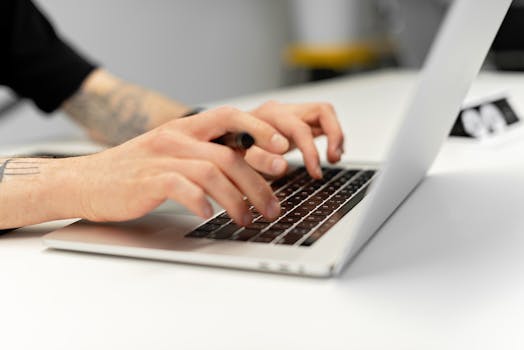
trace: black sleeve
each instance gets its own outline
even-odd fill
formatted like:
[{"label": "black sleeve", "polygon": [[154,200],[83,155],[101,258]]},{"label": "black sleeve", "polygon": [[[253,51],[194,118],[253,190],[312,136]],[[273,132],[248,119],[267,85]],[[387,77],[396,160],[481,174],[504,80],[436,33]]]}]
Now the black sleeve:
[{"label": "black sleeve", "polygon": [[43,112],[51,112],[58,108],[67,98],[73,95],[87,76],[96,67],[84,58],[58,36],[51,24],[37,7],[29,0],[0,0],[0,84],[8,86],[22,97],[30,98]]}]

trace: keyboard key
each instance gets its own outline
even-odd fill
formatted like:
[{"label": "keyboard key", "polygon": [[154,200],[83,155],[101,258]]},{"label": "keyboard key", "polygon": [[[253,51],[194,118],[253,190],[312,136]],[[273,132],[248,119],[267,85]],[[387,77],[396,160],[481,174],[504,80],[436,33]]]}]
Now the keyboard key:
[{"label": "keyboard key", "polygon": [[273,241],[276,237],[274,237],[270,235],[265,235],[264,234],[257,236],[254,240],[253,238],[253,242],[265,243],[269,243]]},{"label": "keyboard key", "polygon": [[258,221],[247,226],[248,229],[262,230],[268,226],[268,224],[262,222],[258,222]]},{"label": "keyboard key", "polygon": [[265,224],[267,225],[271,223],[272,221],[263,217],[261,217],[255,220],[256,223]]},{"label": "keyboard key", "polygon": [[299,234],[295,234],[290,232],[290,233],[287,234],[277,242],[280,244],[290,245],[294,244],[302,238],[303,236]]},{"label": "keyboard key", "polygon": [[288,194],[283,192],[280,192],[276,194],[276,197],[281,201],[286,198],[287,198]]},{"label": "keyboard key", "polygon": [[223,213],[218,216],[218,217],[223,218],[231,219],[230,218],[230,217],[227,212],[223,212]]},{"label": "keyboard key", "polygon": [[296,227],[292,229],[288,232],[290,233],[303,236],[303,235],[307,234],[310,230],[310,229],[300,227]]},{"label": "keyboard key", "polygon": [[331,214],[331,211],[318,208],[312,212],[312,214],[321,216],[325,218],[326,217]]},{"label": "keyboard key", "polygon": [[213,233],[207,238],[209,238],[219,240],[223,240],[231,238],[233,234],[233,232],[223,232],[217,231]]},{"label": "keyboard key", "polygon": [[244,229],[238,233],[236,237],[232,238],[235,240],[243,241],[247,241],[260,233],[260,231],[256,230],[248,229]]},{"label": "keyboard key", "polygon": [[310,246],[314,243],[328,231],[331,226],[332,225],[329,225],[325,224],[316,229],[316,230],[301,243],[302,246]]},{"label": "keyboard key", "polygon": [[284,217],[279,220],[280,223],[289,223],[293,224],[301,220],[302,217],[292,216],[294,215],[289,215]]},{"label": "keyboard key", "polygon": [[309,211],[304,210],[306,209],[297,208],[291,212],[287,214],[287,216],[296,218],[300,218],[300,219],[306,215],[303,215],[309,213]]},{"label": "keyboard key", "polygon": [[198,230],[195,230],[186,235],[187,237],[198,238],[203,238],[208,236],[210,232]]},{"label": "keyboard key", "polygon": [[281,235],[284,231],[284,230],[273,229],[269,229],[261,234],[263,236],[271,237],[275,238]]},{"label": "keyboard key", "polygon": [[199,227],[198,230],[204,231],[211,232],[219,228],[221,225],[211,223],[207,223]]},{"label": "keyboard key", "polygon": [[271,227],[271,228],[276,229],[280,229],[285,230],[293,226],[293,223],[290,223],[278,222],[272,226]]},{"label": "keyboard key", "polygon": [[318,222],[305,221],[301,221],[297,226],[297,227],[306,229],[310,229],[318,225]]},{"label": "keyboard key", "polygon": [[235,224],[232,223],[225,226],[214,232],[212,238],[221,239],[226,239],[231,238],[234,232],[238,231],[241,227]]},{"label": "keyboard key", "polygon": [[312,245],[316,242],[317,239],[310,237],[306,238],[301,244],[301,246],[305,246],[308,247]]},{"label": "keyboard key", "polygon": [[314,223],[319,223],[325,219],[326,218],[321,216],[310,214],[312,215],[308,215],[304,220],[309,221],[316,222]]},{"label": "keyboard key", "polygon": [[227,218],[216,217],[210,221],[211,223],[219,225],[223,225],[227,223],[231,222],[231,220]]},{"label": "keyboard key", "polygon": [[282,206],[281,207],[281,215],[284,215],[292,209],[292,207]]}]

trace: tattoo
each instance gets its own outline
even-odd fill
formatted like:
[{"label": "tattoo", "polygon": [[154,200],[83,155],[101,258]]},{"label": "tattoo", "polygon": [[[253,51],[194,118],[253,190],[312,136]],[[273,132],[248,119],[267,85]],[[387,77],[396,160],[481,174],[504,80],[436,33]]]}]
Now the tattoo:
[{"label": "tattoo", "polygon": [[123,83],[116,86],[113,90],[108,93],[103,95],[88,91],[80,91],[68,100],[64,105],[64,110],[75,120],[89,129],[94,131],[104,138],[104,141],[113,144],[119,144],[126,141],[147,131],[147,126],[149,121],[149,117],[145,110],[145,100],[147,96],[147,92],[141,88]]},{"label": "tattoo", "polygon": [[6,176],[27,176],[40,174],[39,162],[31,161],[18,160],[11,158],[4,161],[0,165],[0,184]]}]

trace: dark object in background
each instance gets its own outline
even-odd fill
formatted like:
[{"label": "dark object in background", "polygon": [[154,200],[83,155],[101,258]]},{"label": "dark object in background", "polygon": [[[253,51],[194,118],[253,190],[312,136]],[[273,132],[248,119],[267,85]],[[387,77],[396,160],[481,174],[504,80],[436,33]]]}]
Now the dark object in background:
[{"label": "dark object in background", "polygon": [[485,136],[495,135],[502,132],[508,127],[521,121],[506,98],[500,98],[492,101],[487,101],[472,107],[464,108],[460,113],[449,135],[454,136],[470,138],[481,138]]},{"label": "dark object in background", "polygon": [[510,8],[510,9],[499,31],[493,44],[490,57],[498,70],[524,71],[524,7],[515,5]]}]

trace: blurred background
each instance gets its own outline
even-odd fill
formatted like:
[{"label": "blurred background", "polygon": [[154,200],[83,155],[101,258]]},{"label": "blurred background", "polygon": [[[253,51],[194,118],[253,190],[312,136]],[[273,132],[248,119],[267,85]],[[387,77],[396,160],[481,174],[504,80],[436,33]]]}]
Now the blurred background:
[{"label": "blurred background", "polygon": [[[365,74],[382,69],[416,69],[420,67],[447,8],[453,0],[160,0],[34,0],[50,18],[59,32],[84,54],[113,73],[125,79],[157,90],[168,96],[193,106],[204,106],[208,102],[308,82],[350,75]],[[8,90],[0,86],[0,145],[78,136],[83,133],[60,113],[45,117],[28,102],[21,101]],[[524,71],[524,5],[524,1],[515,0],[494,44],[484,69]]]}]

